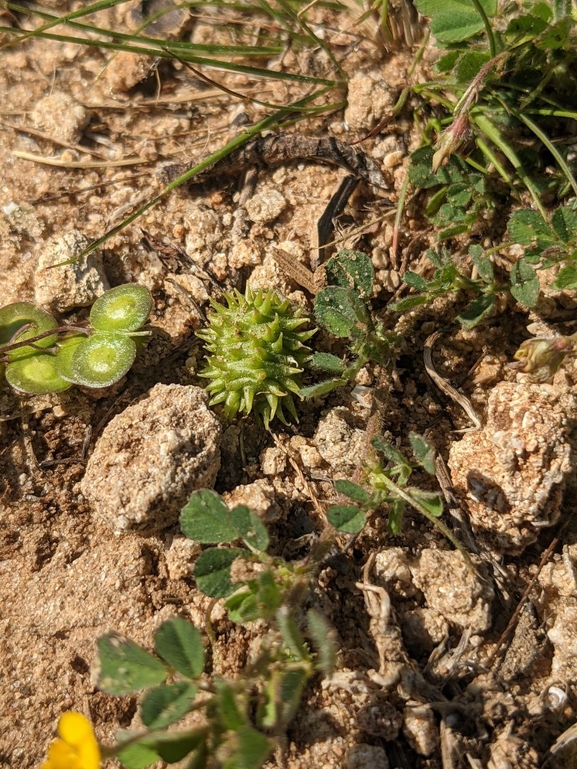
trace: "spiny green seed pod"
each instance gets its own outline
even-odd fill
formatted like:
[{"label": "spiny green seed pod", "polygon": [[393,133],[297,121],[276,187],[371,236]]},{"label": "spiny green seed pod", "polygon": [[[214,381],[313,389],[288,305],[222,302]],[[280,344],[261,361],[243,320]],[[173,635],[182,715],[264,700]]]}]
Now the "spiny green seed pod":
[{"label": "spiny green seed pod", "polygon": [[227,306],[212,302],[214,311],[210,314],[207,328],[196,334],[206,342],[207,364],[199,376],[212,380],[206,388],[212,395],[211,405],[223,403],[226,417],[231,419],[239,412],[248,414],[253,410],[262,420],[266,429],[276,416],[286,425],[285,408],[297,421],[297,416],[293,395],[299,395],[301,387],[300,375],[311,352],[305,343],[316,330],[301,331],[297,330],[310,321],[299,308],[293,308],[289,302],[272,291],[252,291],[248,286],[244,296],[238,291],[225,295]]}]

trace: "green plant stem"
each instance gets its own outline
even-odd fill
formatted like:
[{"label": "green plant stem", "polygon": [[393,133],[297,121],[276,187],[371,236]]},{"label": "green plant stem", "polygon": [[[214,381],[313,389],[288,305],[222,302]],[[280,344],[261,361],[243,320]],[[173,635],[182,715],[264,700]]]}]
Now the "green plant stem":
[{"label": "green plant stem", "polygon": [[512,115],[525,124],[540,140],[544,144],[555,159],[565,175],[575,194],[577,197],[577,182],[568,164],[561,154],[546,134],[542,131],[540,127],[529,118],[522,112],[515,109],[510,109]]},{"label": "green plant stem", "polygon": [[[69,325],[59,327],[55,327],[33,337],[30,337],[24,340],[11,342],[4,345],[0,346],[0,357],[9,351],[23,347],[30,346],[34,347],[34,343],[42,339],[50,336],[68,332],[80,333],[89,336],[90,330],[85,327],[80,327]],[[17,334],[19,335],[25,332],[29,328],[31,324],[27,324],[19,328]],[[41,353],[49,353],[49,348],[38,348]]]},{"label": "green plant stem", "polygon": [[489,44],[491,57],[494,58],[497,54],[497,49],[496,40],[490,23],[486,13],[481,3],[477,0],[472,0],[473,5],[481,17],[485,28]]},{"label": "green plant stem", "polygon": [[446,526],[439,519],[434,516],[419,502],[410,496],[405,490],[390,479],[386,475],[382,474],[379,480],[386,488],[396,496],[401,498],[431,522],[453,545],[461,554],[469,568],[476,571],[474,566],[468,553],[464,547]]}]

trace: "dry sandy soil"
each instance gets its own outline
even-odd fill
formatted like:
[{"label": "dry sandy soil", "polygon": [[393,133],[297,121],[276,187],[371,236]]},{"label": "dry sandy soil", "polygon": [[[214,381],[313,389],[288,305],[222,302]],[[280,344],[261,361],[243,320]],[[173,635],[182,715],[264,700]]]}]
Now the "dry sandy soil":
[{"label": "dry sandy soil", "polygon": [[[0,50],[0,236],[0,295],[3,303],[34,299],[67,320],[86,317],[88,305],[105,286],[138,280],[153,292],[152,341],[128,377],[110,391],[73,390],[57,396],[20,399],[5,388],[1,391],[0,456],[0,766],[26,768],[39,765],[61,712],[76,708],[90,717],[103,742],[134,721],[136,698],[112,698],[97,690],[91,675],[98,635],[114,629],[149,647],[154,629],[169,616],[184,616],[202,628],[209,600],[196,590],[191,568],[199,549],[162,517],[146,531],[118,531],[114,494],[138,495],[141,471],[154,463],[158,443],[149,393],[155,385],[195,387],[201,307],[221,289],[270,286],[309,309],[312,299],[275,263],[272,247],[280,244],[307,265],[315,226],[344,172],[307,161],[260,171],[251,198],[241,207],[238,178],[224,178],[174,193],[106,243],[80,278],[73,268],[45,269],[103,234],[162,187],[157,172],[163,163],[201,159],[267,111],[206,84],[184,67],[55,41],[32,40]],[[402,335],[384,420],[384,436],[405,451],[410,430],[426,435],[450,468],[443,484],[449,498],[445,520],[474,555],[476,575],[430,523],[408,512],[402,536],[390,537],[383,518],[375,518],[359,538],[321,571],[312,601],[337,629],[339,668],[331,681],[314,680],[278,754],[266,766],[370,767],[533,769],[544,764],[571,767],[571,745],[548,758],[550,748],[575,720],[577,672],[577,599],[574,466],[575,372],[571,363],[549,384],[533,385],[505,366],[537,317],[512,304],[482,326],[466,333],[452,321],[460,308],[446,300],[405,315],[397,329]],[[249,503],[270,522],[274,552],[301,558],[326,525],[323,515],[335,478],[353,478],[362,453],[370,409],[347,390],[303,406],[300,425],[264,432],[249,419],[223,426],[209,463],[217,491]],[[363,138],[392,106],[405,84],[426,77],[427,53],[422,72],[408,75],[414,52],[407,43],[391,53],[378,42],[336,32],[352,20],[317,12],[351,81],[348,108],[300,125],[301,132],[353,142]],[[430,227],[420,216],[422,199],[412,198],[403,219],[396,254],[391,249],[393,230],[385,193],[361,183],[337,225],[344,244],[368,252],[376,268],[375,307],[379,312],[398,290],[406,267],[426,274]],[[380,162],[394,202],[405,175],[408,153],[418,145],[410,100],[404,113],[361,147]],[[123,449],[131,457],[124,475],[96,494],[82,476],[114,417],[125,412]],[[257,629],[235,627],[217,607],[212,617],[225,676],[241,672]],[[229,14],[208,8],[205,16],[174,22],[172,33],[198,41],[232,41]],[[298,97],[299,90],[278,80],[256,86],[245,76],[212,72],[231,89],[281,104]],[[427,375],[423,361],[425,340],[439,329],[432,360],[438,373],[468,396],[482,423],[480,428]],[[101,13],[99,23],[118,30],[135,28],[139,3]],[[281,66],[323,73],[328,65],[321,54],[287,52]],[[178,419],[200,431],[198,414],[177,414],[176,390],[161,389],[160,404]],[[504,220],[485,222],[482,243],[498,242]],[[144,402],[146,419],[129,429],[134,409]],[[567,296],[564,308],[548,298],[550,319],[572,304]],[[370,392],[375,373],[367,369],[359,380]],[[67,4],[54,0],[43,4],[63,12]],[[363,234],[345,237],[363,224]]]}]

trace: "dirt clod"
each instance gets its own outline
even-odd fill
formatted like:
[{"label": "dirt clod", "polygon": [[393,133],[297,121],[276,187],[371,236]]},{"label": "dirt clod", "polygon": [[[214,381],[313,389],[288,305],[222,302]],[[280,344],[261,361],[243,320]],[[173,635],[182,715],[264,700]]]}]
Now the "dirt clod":
[{"label": "dirt clod", "polygon": [[181,509],[194,489],[212,487],[220,465],[220,425],[207,407],[207,395],[198,387],[158,384],[150,391],[148,396],[113,419],[104,431],[88,463],[81,488],[95,513],[113,529],[119,531],[135,528],[141,530],[158,531],[176,522]]}]

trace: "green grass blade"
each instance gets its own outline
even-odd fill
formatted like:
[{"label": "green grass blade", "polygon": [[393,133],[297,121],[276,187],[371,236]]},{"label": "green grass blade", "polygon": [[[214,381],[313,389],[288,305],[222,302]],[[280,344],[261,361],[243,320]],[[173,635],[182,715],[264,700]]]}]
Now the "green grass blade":
[{"label": "green grass blade", "polygon": [[577,197],[577,183],[569,166],[561,154],[546,134],[542,131],[540,127],[524,114],[515,109],[511,109],[511,114],[526,125],[540,140],[553,156],[561,169],[572,188]]},{"label": "green grass blade", "polygon": [[[93,251],[99,248],[111,238],[145,213],[166,197],[171,192],[219,161],[223,159],[237,149],[269,128],[282,123],[283,127],[295,121],[294,119],[285,122],[284,118],[289,117],[296,111],[305,109],[307,104],[332,89],[326,88],[316,92],[278,111],[245,130],[231,140],[223,147],[207,156],[199,163],[171,182],[158,194],[144,204],[100,238],[93,242],[81,253],[72,260],[60,263],[60,265],[78,261]],[[299,118],[304,119],[308,117],[308,113]],[[328,105],[323,105],[321,109],[326,110]]]},{"label": "green grass blade", "polygon": [[512,146],[506,140],[494,123],[482,112],[478,109],[469,112],[471,119],[482,132],[507,158],[525,185],[532,197],[537,209],[546,221],[546,214],[540,199],[538,190],[524,168],[522,163]]}]

